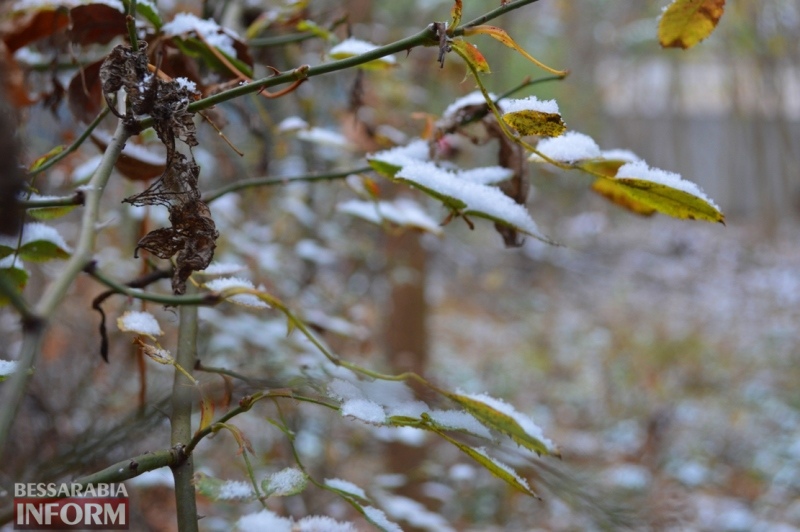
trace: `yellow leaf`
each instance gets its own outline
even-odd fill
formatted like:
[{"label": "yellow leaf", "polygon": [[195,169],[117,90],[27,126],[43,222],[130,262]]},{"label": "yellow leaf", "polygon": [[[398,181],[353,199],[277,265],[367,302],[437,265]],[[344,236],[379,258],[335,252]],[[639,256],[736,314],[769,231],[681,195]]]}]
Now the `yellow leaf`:
[{"label": "yellow leaf", "polygon": [[615,177],[619,168],[630,161],[618,159],[589,159],[591,160],[582,161],[576,166],[579,168],[593,174],[599,174],[610,177]]},{"label": "yellow leaf", "polygon": [[[634,199],[632,196],[625,191],[620,191],[619,186],[615,185],[614,181],[609,179],[605,179],[601,177],[595,180],[591,187],[593,191],[604,197],[610,201],[637,214],[645,216],[652,216],[657,210]],[[613,178],[616,174],[620,167],[630,161],[615,159],[610,160],[606,159],[593,159],[580,162],[577,167],[590,173],[596,175],[601,175]]]},{"label": "yellow leaf", "polygon": [[495,26],[485,25],[481,25],[465,29],[464,34],[466,36],[476,34],[483,34],[488,35],[499,41],[508,47],[516,50],[527,59],[544,70],[552,74],[563,77],[568,74],[568,70],[557,70],[542,63],[529,54],[510,37],[507,32],[500,28]]},{"label": "yellow leaf", "polygon": [[531,135],[538,135],[552,137],[560,136],[566,130],[566,126],[559,114],[555,113],[550,113],[529,109],[503,114],[502,117],[505,122],[524,136]]},{"label": "yellow leaf", "polygon": [[488,63],[485,58],[474,45],[462,39],[455,39],[450,44],[451,48],[476,70],[481,73],[490,73],[490,69]]},{"label": "yellow leaf", "polygon": [[637,214],[645,216],[652,216],[657,210],[635,199],[622,187],[617,186],[612,179],[598,178],[592,185],[592,190],[615,204],[627,209]]},{"label": "yellow leaf", "polygon": [[489,456],[483,448],[473,448],[450,437],[438,429],[432,429],[439,435],[454,445],[494,475],[518,490],[533,497],[537,497],[536,493],[532,490],[526,480],[521,477],[510,467],[506,464]]},{"label": "yellow leaf", "polygon": [[634,200],[651,207],[660,212],[677,218],[715,222],[724,224],[724,215],[714,206],[705,200],[689,193],[664,185],[647,180],[631,178],[617,178],[612,182],[620,185],[619,191],[623,191]]},{"label": "yellow leaf", "polygon": [[520,445],[539,454],[556,454],[554,445],[541,434],[541,430],[526,416],[517,411],[510,405],[504,402],[485,395],[465,395],[448,392],[447,397],[457,402],[482,423],[486,426],[505,434]]},{"label": "yellow leaf", "polygon": [[213,418],[215,408],[212,400],[208,397],[203,394],[201,398],[200,408],[201,416],[200,423],[198,431],[201,431],[208,427],[211,423]]},{"label": "yellow leaf", "polygon": [[49,152],[42,156],[38,158],[31,164],[29,168],[29,172],[32,172],[36,170],[48,161],[63,152],[67,147],[63,145],[58,145],[50,150]]},{"label": "yellow leaf", "polygon": [[659,41],[663,47],[671,47],[687,49],[697,44],[708,37],[715,29],[724,11],[725,0],[674,0],[664,11],[659,23],[658,33]]}]

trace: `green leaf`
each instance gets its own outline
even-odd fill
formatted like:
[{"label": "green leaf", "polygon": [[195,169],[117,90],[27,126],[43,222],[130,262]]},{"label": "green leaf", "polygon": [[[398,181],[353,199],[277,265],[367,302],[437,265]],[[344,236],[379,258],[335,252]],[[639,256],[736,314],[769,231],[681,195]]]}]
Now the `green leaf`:
[{"label": "green leaf", "polygon": [[531,489],[527,481],[520,476],[510,467],[506,464],[496,459],[489,456],[484,448],[473,448],[452,438],[441,432],[437,431],[439,435],[454,445],[494,475],[521,492],[533,497],[537,497],[536,493]]},{"label": "green leaf", "polygon": [[406,183],[441,201],[450,210],[452,215],[460,216],[469,215],[486,219],[512,228],[548,243],[554,243],[540,231],[524,206],[517,203],[496,187],[470,182],[460,178],[455,174],[428,162],[412,161],[401,168],[395,175],[395,181]]},{"label": "green leaf", "polygon": [[66,145],[58,145],[45,154],[36,159],[29,167],[29,172],[33,172],[35,171],[51,159],[61,153],[66,149]]},{"label": "green leaf", "polygon": [[507,435],[518,444],[539,454],[558,454],[554,444],[544,437],[541,430],[531,419],[519,412],[512,406],[500,400],[482,394],[478,395],[468,395],[456,393],[446,393],[448,397],[458,403],[482,423],[486,426]]},{"label": "green leaf", "polygon": [[415,162],[427,161],[429,157],[429,149],[428,144],[425,140],[419,139],[415,139],[405,145],[374,153],[367,156],[367,162],[376,172],[390,179],[394,179],[396,174],[404,165]]},{"label": "green leaf", "polygon": [[19,248],[19,256],[24,260],[35,262],[44,262],[55,259],[67,259],[70,255],[68,251],[60,246],[56,243],[46,240],[36,240],[28,243]]},{"label": "green leaf", "polygon": [[74,196],[54,197],[56,196],[40,196],[34,193],[29,199],[35,202],[61,202],[66,203],[71,202],[74,204],[62,205],[58,205],[43,207],[31,207],[27,209],[27,213],[38,220],[51,220],[66,215],[75,209],[78,205],[74,203]]},{"label": "green leaf", "polygon": [[295,495],[304,491],[307,485],[308,479],[307,475],[297,468],[288,467],[276,473],[271,474],[262,480],[261,487],[266,496],[288,496]]},{"label": "green leaf", "polygon": [[[201,58],[209,67],[218,72],[229,75],[233,74],[230,70],[209,48],[204,42],[197,38],[193,37],[178,37],[176,36],[171,39],[179,49],[185,54],[195,58]],[[223,56],[242,74],[249,78],[253,75],[252,69],[247,63],[229,55],[218,48],[214,47],[217,52]]]},{"label": "green leaf", "polygon": [[216,501],[252,501],[256,499],[256,495],[251,484],[243,481],[221,480],[202,473],[196,473],[193,480],[197,493]]},{"label": "green leaf", "polygon": [[[0,276],[4,277],[8,280],[8,284],[22,292],[25,287],[29,278],[29,273],[20,265],[18,260],[12,267],[12,262],[14,262],[11,257],[4,259],[0,259]],[[0,292],[0,306],[8,304],[9,299]]]},{"label": "green leaf", "polygon": [[[19,257],[27,261],[42,262],[54,259],[63,259],[68,258],[71,250],[59,233],[54,228],[41,223],[36,222],[24,224],[21,242],[18,251]],[[0,237],[0,259],[14,253],[17,248],[17,237]]]},{"label": "green leaf", "polygon": [[310,20],[303,20],[298,22],[296,27],[298,31],[307,31],[324,40],[329,40],[334,36],[331,32]]},{"label": "green leaf", "polygon": [[50,207],[32,208],[27,210],[28,214],[39,220],[50,220],[61,217],[69,213],[77,207],[77,205],[73,205],[69,206],[62,206]]},{"label": "green leaf", "polygon": [[152,24],[156,30],[160,30],[163,22],[154,3],[148,2],[137,2],[136,7],[137,13],[142,16]]},{"label": "green leaf", "polygon": [[603,185],[605,190],[622,195],[664,214],[683,219],[701,220],[725,224],[725,217],[717,205],[694,183],[684,180],[677,174],[654,168],[650,168],[643,162],[628,163],[619,168],[614,178],[605,178],[608,182]]},{"label": "green leaf", "polygon": [[476,46],[462,39],[455,39],[449,43],[454,52],[455,52],[478,72],[487,74],[491,72],[488,63],[483,55],[478,50]]},{"label": "green leaf", "polygon": [[368,522],[375,526],[383,532],[402,532],[402,529],[395,523],[389,520],[383,511],[371,506],[362,506],[352,502],[350,504],[355,504],[362,513]]},{"label": "green leaf", "polygon": [[[342,60],[361,55],[372,51],[378,48],[375,44],[365,41],[357,39],[351,37],[346,39],[330,49],[328,55],[335,60]],[[390,54],[359,65],[358,68],[369,70],[381,70],[397,66],[395,56]]]},{"label": "green leaf", "polygon": [[724,11],[725,0],[674,0],[664,11],[659,22],[658,35],[660,43],[663,47],[672,47],[686,49],[691,48],[706,38],[714,31]]}]

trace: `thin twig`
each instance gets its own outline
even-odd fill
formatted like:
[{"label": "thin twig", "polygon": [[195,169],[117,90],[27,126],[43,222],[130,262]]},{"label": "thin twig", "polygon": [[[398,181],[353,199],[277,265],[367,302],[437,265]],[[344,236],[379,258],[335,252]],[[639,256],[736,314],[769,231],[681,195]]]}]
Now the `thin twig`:
[{"label": "thin twig", "polygon": [[[176,371],[173,379],[171,426],[171,444],[175,447],[183,448],[192,438],[191,420],[196,381],[185,371]],[[178,529],[185,532],[194,532],[198,530],[198,521],[195,488],[193,482],[194,470],[193,457],[189,454],[185,454],[185,459],[171,466],[175,484],[175,497],[177,512]],[[196,306],[183,306],[180,310],[180,318],[178,336],[178,346],[175,359],[176,369],[181,367],[191,369],[195,366],[198,326],[198,312]],[[193,284],[189,283],[187,287],[188,298],[192,296],[197,289]]]},{"label": "thin twig", "polygon": [[86,129],[72,144],[56,155],[51,158],[35,169],[29,171],[28,176],[34,176],[50,168],[70,154],[77,150],[99,124],[109,113],[109,108],[105,107],[92,122],[88,125]]},{"label": "thin twig", "polygon": [[18,203],[24,209],[37,209],[42,208],[65,207],[83,205],[85,202],[85,196],[82,190],[78,190],[70,196],[50,199],[35,199],[23,200]]},{"label": "thin twig", "polygon": [[215,200],[228,193],[244,189],[265,186],[285,185],[296,182],[332,181],[345,178],[350,175],[372,171],[372,167],[361,167],[353,169],[323,174],[310,174],[293,177],[278,177],[256,178],[238,181],[207,193],[203,197],[203,201],[207,204]]},{"label": "thin twig", "polygon": [[86,206],[84,210],[77,244],[72,255],[56,279],[48,285],[39,301],[34,307],[33,313],[37,318],[35,322],[24,328],[22,349],[18,362],[18,369],[4,385],[0,399],[0,460],[3,455],[5,444],[8,439],[17,410],[23,396],[31,370],[35,364],[44,331],[46,320],[50,319],[77,277],[87,264],[93,251],[97,232],[96,226],[100,213],[100,202],[102,194],[114,167],[131,132],[125,124],[120,120],[112,140],[105,152],[98,168],[95,172],[86,190]]}]

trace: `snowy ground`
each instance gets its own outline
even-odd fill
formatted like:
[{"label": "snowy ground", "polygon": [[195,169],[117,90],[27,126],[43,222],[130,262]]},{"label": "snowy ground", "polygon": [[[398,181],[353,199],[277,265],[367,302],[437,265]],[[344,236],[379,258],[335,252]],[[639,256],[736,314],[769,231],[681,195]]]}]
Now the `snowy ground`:
[{"label": "snowy ground", "polygon": [[[680,222],[666,219],[610,218],[597,212],[566,220],[558,230],[567,247],[556,248],[530,243],[519,253],[478,252],[467,260],[463,242],[448,241],[447,250],[439,256],[433,282],[437,310],[433,327],[437,373],[448,375],[454,384],[503,396],[532,416],[563,449],[563,463],[555,464],[563,483],[541,474],[542,504],[515,508],[518,516],[499,529],[573,530],[600,527],[607,518],[613,523],[617,503],[634,511],[628,522],[638,529],[708,530],[800,530],[800,373],[800,257],[795,228],[768,239],[755,228]],[[585,488],[589,497],[577,502],[569,491]]]}]

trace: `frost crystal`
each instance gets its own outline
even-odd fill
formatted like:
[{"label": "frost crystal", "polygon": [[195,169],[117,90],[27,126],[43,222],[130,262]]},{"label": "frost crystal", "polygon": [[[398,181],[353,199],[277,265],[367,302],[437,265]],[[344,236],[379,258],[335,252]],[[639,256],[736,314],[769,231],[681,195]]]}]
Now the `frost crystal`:
[{"label": "frost crystal", "polygon": [[502,221],[542,240],[546,240],[524,206],[519,204],[496,188],[468,182],[460,179],[453,173],[440,168],[431,163],[419,162],[413,162],[403,166],[396,176],[430,190],[439,195],[459,200],[465,204],[464,213],[482,213],[496,220]]},{"label": "frost crystal", "polygon": [[518,411],[511,405],[501,400],[485,394],[470,394],[457,391],[456,393],[473,400],[481,402],[494,409],[510,417],[519,424],[520,427],[531,437],[542,442],[549,451],[553,451],[556,447],[552,441],[545,437],[541,428],[530,418],[526,415]]},{"label": "frost crystal", "polygon": [[340,133],[316,127],[299,130],[297,134],[297,138],[303,140],[314,143],[348,150],[353,148],[352,144],[345,136]]},{"label": "frost crystal", "polygon": [[481,455],[493,463],[498,468],[509,474],[511,476],[528,491],[532,491],[527,481],[518,475],[516,471],[506,464],[488,455],[486,450],[483,446],[479,448],[473,448],[471,449]]},{"label": "frost crystal", "polygon": [[442,230],[438,223],[427,214],[415,201],[405,198],[399,198],[391,202],[387,201],[374,202],[370,201],[349,200],[338,205],[336,210],[364,219],[373,223],[380,224],[384,220],[402,227],[415,227],[436,234],[441,234]]},{"label": "frost crystal", "polygon": [[218,498],[220,500],[245,500],[255,496],[252,487],[249,483],[242,481],[225,481],[220,487]]},{"label": "frost crystal", "polygon": [[450,527],[448,522],[440,515],[430,511],[420,503],[409,498],[401,496],[392,495],[390,496],[381,497],[380,503],[385,509],[388,514],[393,518],[407,521],[413,527],[434,532],[452,532],[454,529]]},{"label": "frost crystal", "polygon": [[295,528],[299,532],[358,532],[353,524],[339,522],[327,516],[308,516],[298,521]]},{"label": "frost crystal", "polygon": [[[71,253],[71,249],[55,228],[41,223],[36,222],[34,223],[28,223],[24,225],[20,247],[24,246],[32,242],[43,241],[53,244],[60,249]],[[17,237],[0,235],[0,245],[6,246],[17,250]]]},{"label": "frost crystal", "polygon": [[188,13],[180,13],[175,16],[173,20],[163,25],[161,30],[165,36],[179,36],[190,32],[194,32],[201,36],[211,45],[217,48],[221,51],[232,57],[237,57],[237,53],[234,45],[234,39],[235,35],[227,29],[220,26],[215,22],[211,20],[203,20],[192,14]]},{"label": "frost crystal", "polygon": [[682,191],[699,198],[703,200],[716,209],[720,210],[716,203],[706,195],[699,186],[692,182],[682,179],[679,174],[655,168],[648,167],[646,163],[641,161],[624,164],[617,172],[616,178],[627,178],[644,180],[649,181]]},{"label": "frost crystal", "polygon": [[402,532],[402,529],[395,523],[389,521],[384,512],[371,506],[365,506],[363,509],[367,518],[387,532]]},{"label": "frost crystal", "polygon": [[477,184],[489,185],[498,183],[509,179],[513,176],[514,171],[508,168],[497,166],[481,167],[466,170],[458,170],[456,174],[458,178]]},{"label": "frost crystal", "polygon": [[[451,119],[455,117],[462,108],[484,104],[487,102],[486,101],[481,91],[475,91],[458,99],[452,103],[443,111],[442,116],[443,119]],[[489,97],[493,102],[497,99],[496,95],[492,93],[489,93]],[[503,100],[503,104],[507,102],[507,100]]]},{"label": "frost crystal", "polygon": [[199,93],[196,83],[184,77],[178,77],[173,79],[173,81],[178,84],[181,88],[187,89],[190,93]]},{"label": "frost crystal", "polygon": [[608,160],[621,160],[629,162],[634,162],[641,161],[641,158],[637,156],[634,152],[626,149],[612,149],[610,150],[603,150],[601,154],[602,158]]},{"label": "frost crystal", "polygon": [[[226,289],[240,287],[250,289],[255,289],[253,283],[248,280],[235,277],[228,277],[211,280],[205,283],[206,288],[215,292],[220,292]],[[232,301],[248,307],[261,308],[270,308],[268,305],[253,294],[237,294],[227,298]]]},{"label": "frost crystal", "polygon": [[278,132],[286,132],[300,130],[308,128],[309,126],[308,122],[299,117],[295,116],[291,116],[286,118],[279,123],[277,127]]},{"label": "frost crystal", "polygon": [[363,394],[359,388],[354,384],[348,381],[341,379],[333,379],[328,385],[327,392],[329,396],[340,401],[346,401],[352,399],[359,399],[363,398]]},{"label": "frost crystal", "polygon": [[559,110],[557,102],[554,99],[542,101],[534,96],[530,96],[523,99],[509,99],[504,101],[503,109],[503,113],[506,114],[523,111],[535,111],[547,114],[559,114]]},{"label": "frost crystal", "polygon": [[6,376],[11,374],[16,371],[18,364],[16,361],[4,360],[0,360],[0,376]]},{"label": "frost crystal", "polygon": [[[601,156],[601,150],[595,141],[587,135],[578,132],[570,131],[558,137],[546,138],[540,141],[537,146],[537,150],[546,156],[557,161],[567,163],[572,163],[578,161],[597,158]],[[531,157],[532,160],[540,159],[535,153]]]},{"label": "frost crystal", "polygon": [[228,275],[246,270],[246,266],[235,263],[213,262],[205,269],[198,273],[205,275]]},{"label": "frost crystal", "polygon": [[236,523],[237,529],[242,532],[262,532],[266,531],[273,532],[292,532],[292,520],[281,517],[274,513],[266,509],[258,512],[245,515],[240,518]]},{"label": "frost crystal", "polygon": [[421,401],[408,401],[390,405],[387,409],[388,416],[394,416],[409,417],[417,419],[421,417],[422,414],[429,411],[430,407],[425,403]]},{"label": "frost crystal", "polygon": [[[344,58],[363,54],[374,50],[378,48],[375,44],[365,41],[357,39],[351,37],[339,43],[330,50],[329,55],[333,57],[340,57]],[[397,61],[393,55],[388,55],[380,58],[380,61],[393,64]]]},{"label": "frost crystal", "polygon": [[367,497],[363,489],[356,485],[348,481],[336,478],[332,479],[325,479],[323,484],[333,489],[367,500]]},{"label": "frost crystal", "polygon": [[352,399],[344,402],[341,407],[341,412],[342,416],[352,417],[361,421],[368,423],[380,425],[386,422],[386,414],[382,406],[372,401],[364,399]]},{"label": "frost crystal", "polygon": [[398,167],[401,167],[411,162],[425,161],[429,160],[429,147],[427,141],[420,139],[414,139],[409,144],[374,153],[367,156],[367,160],[374,160]]},{"label": "frost crystal", "polygon": [[473,416],[467,412],[456,410],[434,410],[428,413],[435,424],[449,430],[462,430],[488,439],[492,439],[491,432]]},{"label": "frost crystal", "polygon": [[288,468],[273,474],[268,477],[268,488],[272,495],[284,495],[296,493],[304,488],[307,482],[306,475],[301,471],[295,468]]},{"label": "frost crystal", "polygon": [[160,336],[164,334],[157,320],[151,313],[142,311],[126,311],[123,315],[118,318],[117,323],[119,329],[126,332],[132,332],[152,336]]}]

